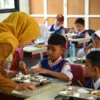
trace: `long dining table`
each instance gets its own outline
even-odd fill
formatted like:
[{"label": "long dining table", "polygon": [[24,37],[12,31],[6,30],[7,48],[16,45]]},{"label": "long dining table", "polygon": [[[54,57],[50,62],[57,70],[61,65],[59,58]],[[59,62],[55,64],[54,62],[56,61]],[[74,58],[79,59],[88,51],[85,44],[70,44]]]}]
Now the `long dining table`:
[{"label": "long dining table", "polygon": [[41,48],[37,47],[33,44],[32,44],[30,45],[29,45],[23,48],[24,52],[26,52],[34,54],[38,54],[39,52],[40,56],[40,60],[43,59],[43,52],[46,52],[47,51],[47,47],[43,47]]}]

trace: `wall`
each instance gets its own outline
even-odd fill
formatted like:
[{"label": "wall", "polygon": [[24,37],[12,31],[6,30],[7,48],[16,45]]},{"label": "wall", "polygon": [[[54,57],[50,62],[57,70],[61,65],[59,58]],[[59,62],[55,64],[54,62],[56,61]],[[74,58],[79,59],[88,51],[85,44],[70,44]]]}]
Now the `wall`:
[{"label": "wall", "polygon": [[[29,14],[29,0],[19,0],[19,3],[20,11],[23,11]],[[0,22],[7,17],[10,13],[0,13]]]},{"label": "wall", "polygon": [[60,13],[64,15],[64,27],[72,27],[76,28],[75,27],[74,23],[75,21],[78,17],[82,17],[85,21],[85,28],[88,29],[92,29],[96,30],[100,29],[100,8],[99,10],[100,6],[100,0],[29,0],[30,7],[29,11],[30,9],[30,15],[36,19],[38,23],[43,23],[44,19],[47,18],[48,18],[48,20],[46,24],[47,25],[52,25],[50,24],[54,23],[54,19],[56,15],[56,14]]}]

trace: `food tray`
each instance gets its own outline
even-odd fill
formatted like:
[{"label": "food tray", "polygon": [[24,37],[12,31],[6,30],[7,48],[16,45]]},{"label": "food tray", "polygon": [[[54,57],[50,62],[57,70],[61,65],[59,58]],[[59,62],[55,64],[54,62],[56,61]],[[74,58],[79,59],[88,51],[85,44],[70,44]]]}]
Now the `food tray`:
[{"label": "food tray", "polygon": [[[72,87],[68,87],[65,89],[59,92],[59,94],[57,96],[55,96],[55,100],[100,100],[100,96],[99,95],[97,96],[97,95],[95,95],[96,93],[97,92],[98,95],[100,93],[100,91],[94,91],[95,90],[87,89],[87,88],[79,88],[79,87],[74,87],[72,86]],[[83,92],[83,93],[82,93]],[[95,92],[95,93],[94,93]]]},{"label": "food tray", "polygon": [[17,83],[30,83],[28,82],[34,83],[37,88],[39,88],[45,86],[52,84],[51,83],[49,79],[40,75],[35,75],[37,76],[31,75],[24,75],[21,77],[16,77],[11,79]]}]

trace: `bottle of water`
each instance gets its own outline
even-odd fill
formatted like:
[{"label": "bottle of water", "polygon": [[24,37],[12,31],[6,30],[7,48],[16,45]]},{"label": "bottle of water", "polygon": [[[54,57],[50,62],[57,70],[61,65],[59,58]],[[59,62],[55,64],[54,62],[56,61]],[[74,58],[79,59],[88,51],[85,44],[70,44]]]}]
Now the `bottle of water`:
[{"label": "bottle of water", "polygon": [[69,49],[70,53],[70,60],[71,62],[75,61],[75,44],[72,43],[72,45],[71,43]]}]

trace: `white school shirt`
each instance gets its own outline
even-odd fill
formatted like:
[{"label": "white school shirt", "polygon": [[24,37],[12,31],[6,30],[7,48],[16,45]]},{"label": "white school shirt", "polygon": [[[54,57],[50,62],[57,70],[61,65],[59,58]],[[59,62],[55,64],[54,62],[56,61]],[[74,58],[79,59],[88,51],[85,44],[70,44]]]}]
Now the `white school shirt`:
[{"label": "white school shirt", "polygon": [[94,88],[97,89],[100,87],[100,78],[95,82],[94,83]]},{"label": "white school shirt", "polygon": [[85,55],[92,51],[100,51],[100,48],[93,48],[89,49],[87,53],[84,52],[84,48],[80,49],[77,53],[77,57],[82,58],[80,57],[87,56]]},{"label": "white school shirt", "polygon": [[[71,79],[72,81],[73,75],[71,72],[71,68],[68,62],[66,62],[63,66],[61,72],[62,73],[64,73],[68,78],[69,76],[70,81]],[[59,63],[63,58],[61,57],[59,57],[53,64],[51,60],[48,61],[48,62],[50,66],[51,67]],[[31,69],[38,68],[41,66],[39,62],[36,66],[32,66]]]},{"label": "white school shirt", "polygon": [[[79,35],[84,31],[86,30],[84,30],[80,31],[80,32],[76,30],[75,33],[73,31],[73,34],[77,34]],[[85,34],[85,37],[90,37],[89,33],[87,31]]]},{"label": "white school shirt", "polygon": [[[59,29],[61,26],[56,26],[54,23],[54,29],[55,31]],[[67,37],[65,35],[65,31],[66,30],[62,29],[61,34],[62,35],[65,37]],[[48,27],[48,30],[50,30],[50,29],[52,25]]]}]

